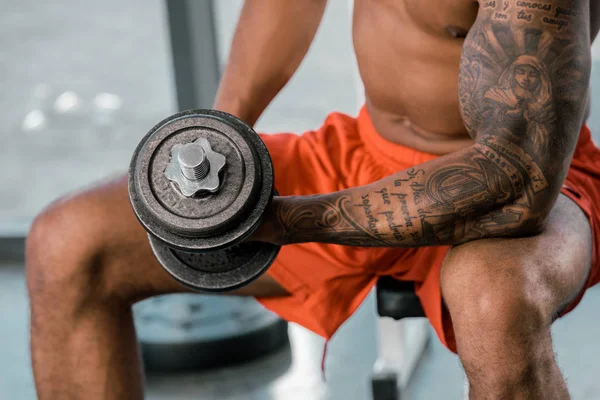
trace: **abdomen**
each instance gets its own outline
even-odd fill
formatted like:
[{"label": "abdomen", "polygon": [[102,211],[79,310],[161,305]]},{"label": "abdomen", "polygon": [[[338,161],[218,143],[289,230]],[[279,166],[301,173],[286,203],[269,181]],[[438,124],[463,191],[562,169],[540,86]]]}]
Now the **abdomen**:
[{"label": "abdomen", "polygon": [[[460,57],[463,40],[447,37],[428,31],[409,17],[403,7],[393,7],[391,2],[363,1],[356,0],[353,29],[354,44],[359,68],[365,89],[366,96],[371,108],[375,108],[388,118],[400,121],[407,119],[413,124],[438,136],[466,138],[467,134],[459,111],[458,94],[458,73]],[[374,122],[375,126],[388,126],[391,121],[380,123]],[[389,133],[381,132],[386,137]]]}]

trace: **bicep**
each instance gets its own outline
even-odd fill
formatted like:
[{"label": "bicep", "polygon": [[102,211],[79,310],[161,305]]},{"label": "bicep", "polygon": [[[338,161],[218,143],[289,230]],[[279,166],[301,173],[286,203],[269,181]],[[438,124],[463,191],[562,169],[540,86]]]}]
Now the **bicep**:
[{"label": "bicep", "polygon": [[590,69],[589,5],[587,0],[556,0],[548,2],[507,0],[481,1],[478,17],[466,39],[462,51],[459,79],[460,104],[464,122],[480,153],[495,165],[496,172],[511,179],[513,203],[543,217],[549,212],[563,183],[584,116],[588,92]]},{"label": "bicep", "polygon": [[589,83],[590,59],[589,3],[582,0],[556,0],[552,2],[497,0],[482,2],[477,20],[465,41],[462,54],[459,80],[461,109],[465,123],[471,135],[479,141],[488,136],[495,136],[508,141],[521,148],[544,170],[557,172],[551,162],[556,162],[556,158],[568,157],[575,143],[584,115]]}]

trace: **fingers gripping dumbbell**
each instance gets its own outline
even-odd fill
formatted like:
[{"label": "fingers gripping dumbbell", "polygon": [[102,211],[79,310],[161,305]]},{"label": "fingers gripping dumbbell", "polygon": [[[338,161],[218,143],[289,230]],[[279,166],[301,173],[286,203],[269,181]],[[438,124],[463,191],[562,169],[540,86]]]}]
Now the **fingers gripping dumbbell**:
[{"label": "fingers gripping dumbbell", "polygon": [[186,286],[199,291],[225,291],[246,285],[266,271],[278,254],[280,246],[261,242],[243,242],[259,225],[274,194],[273,168],[268,151],[259,136],[247,125],[232,115],[214,110],[193,110],[176,114],[160,122],[141,141],[134,152],[129,170],[129,196],[135,214],[148,233],[151,246],[161,265],[176,279]]}]

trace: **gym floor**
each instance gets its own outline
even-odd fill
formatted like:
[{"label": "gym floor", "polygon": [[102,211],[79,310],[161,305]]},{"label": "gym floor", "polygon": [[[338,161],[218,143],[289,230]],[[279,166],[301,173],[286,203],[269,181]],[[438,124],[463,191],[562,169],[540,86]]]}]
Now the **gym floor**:
[{"label": "gym floor", "polygon": [[[176,111],[164,6],[161,0],[129,0],[39,2],[35,0],[0,1],[0,51],[7,55],[0,64],[0,81],[5,95],[0,97],[0,120],[5,128],[0,133],[0,171],[6,171],[0,177],[0,232],[13,226],[3,221],[27,220],[57,196],[125,170],[135,144],[155,122]],[[147,376],[148,400],[183,399],[326,399],[367,400],[370,392],[368,377],[375,358],[375,305],[371,295],[353,318],[346,323],[329,345],[325,383],[320,372],[323,340],[298,326],[290,325],[291,346],[256,362],[206,373]],[[299,72],[267,111],[257,126],[258,131],[274,132],[283,131],[299,132],[319,126],[329,110],[336,110],[354,114],[358,111],[360,92],[350,39],[349,4],[348,0],[330,0],[323,24],[309,53]],[[3,260],[0,264],[0,399],[35,400],[28,350],[28,312],[22,261]],[[596,316],[600,298],[600,286],[589,290],[581,305],[572,313],[553,325],[556,353],[575,400],[600,399],[600,383],[596,377],[600,362],[600,319]],[[407,397],[413,399],[462,399],[463,373],[456,357],[443,348],[432,334],[432,339],[409,387]],[[220,58],[223,63],[242,0],[220,0],[216,9]],[[600,97],[600,48],[597,44],[594,49],[595,58],[592,91],[595,98]],[[596,142],[600,143],[600,105],[589,120]],[[21,184],[26,180],[35,184],[35,195],[25,189],[33,186]]]}]

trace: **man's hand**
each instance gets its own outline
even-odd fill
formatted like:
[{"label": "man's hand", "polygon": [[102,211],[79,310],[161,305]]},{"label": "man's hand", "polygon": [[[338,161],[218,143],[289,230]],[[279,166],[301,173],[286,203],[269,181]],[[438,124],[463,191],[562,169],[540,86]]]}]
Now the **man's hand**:
[{"label": "man's hand", "polygon": [[256,230],[248,237],[244,240],[245,242],[258,241],[278,244],[282,244],[282,239],[285,235],[284,228],[279,222],[276,212],[276,205],[281,197],[275,195],[273,201],[265,211],[262,221]]}]

